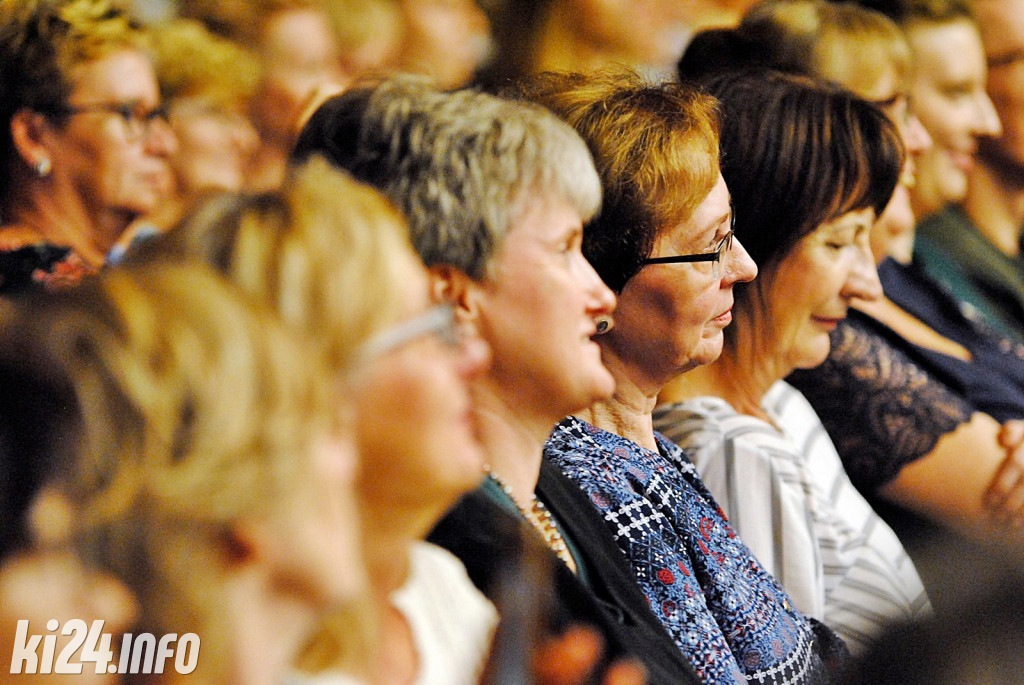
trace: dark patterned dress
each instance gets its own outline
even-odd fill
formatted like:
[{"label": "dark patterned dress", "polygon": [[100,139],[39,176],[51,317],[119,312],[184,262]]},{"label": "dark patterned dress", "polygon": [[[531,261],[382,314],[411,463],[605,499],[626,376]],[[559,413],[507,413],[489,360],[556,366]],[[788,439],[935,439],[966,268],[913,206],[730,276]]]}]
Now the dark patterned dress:
[{"label": "dark patterned dress", "polygon": [[659,452],[652,452],[622,437],[570,416],[557,425],[545,447],[545,455],[589,495],[632,565],[635,576],[654,611],[697,670],[698,676],[709,685],[747,682],[780,685],[795,683],[829,683],[847,651],[833,632],[794,609],[785,591],[767,572],[737,536],[681,449],[657,433]]},{"label": "dark patterned dress", "polygon": [[969,421],[975,409],[962,395],[940,381],[872,325],[872,320],[852,311],[849,317],[831,333],[831,351],[825,362],[816,368],[796,371],[787,378],[810,402],[829,434],[853,483],[867,496],[875,495],[879,487],[894,479],[904,466],[928,454],[943,436]]}]

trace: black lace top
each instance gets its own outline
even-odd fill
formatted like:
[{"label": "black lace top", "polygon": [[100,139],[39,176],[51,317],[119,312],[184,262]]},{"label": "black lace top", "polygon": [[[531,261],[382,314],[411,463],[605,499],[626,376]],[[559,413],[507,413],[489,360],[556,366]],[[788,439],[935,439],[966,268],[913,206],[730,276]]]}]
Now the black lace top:
[{"label": "black lace top", "polygon": [[832,349],[825,363],[814,369],[795,371],[787,380],[804,394],[818,414],[832,439],[854,484],[864,493],[869,494],[895,477],[903,466],[929,453],[941,437],[969,420],[975,409],[961,395],[929,373],[902,348],[899,336],[864,315],[851,310],[850,317],[831,334]]}]

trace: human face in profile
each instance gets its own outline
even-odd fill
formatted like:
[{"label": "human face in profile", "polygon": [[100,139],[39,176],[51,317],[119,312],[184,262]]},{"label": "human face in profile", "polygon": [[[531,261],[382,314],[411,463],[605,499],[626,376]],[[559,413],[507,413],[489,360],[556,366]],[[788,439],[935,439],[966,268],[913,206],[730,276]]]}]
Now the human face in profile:
[{"label": "human face in profile", "polygon": [[[753,280],[758,268],[737,239],[733,238],[729,249],[723,251],[717,266],[712,262],[649,264],[627,282],[620,294],[615,329],[603,338],[607,347],[632,370],[635,382],[649,394],[656,393],[664,384],[684,372],[717,359],[722,350],[724,329],[732,321],[733,287],[736,283]],[[662,230],[657,236],[651,258],[715,252],[732,231],[732,213],[729,191],[720,174],[718,180],[708,195],[687,220]]]},{"label": "human face in profile", "polygon": [[617,299],[582,254],[583,224],[579,213],[569,202],[557,196],[541,197],[530,203],[507,234],[491,260],[486,278],[474,285],[478,330],[491,347],[494,362],[486,379],[494,384],[506,403],[529,415],[539,416],[552,423],[613,393],[614,380],[601,361],[601,351],[594,339],[598,319],[611,317]]},{"label": "human face in profile", "polygon": [[762,273],[760,282],[765,294],[766,310],[762,310],[756,325],[769,340],[765,348],[778,355],[784,375],[795,369],[813,368],[824,362],[830,351],[830,334],[846,316],[853,299],[876,300],[882,293],[870,248],[869,237],[874,221],[874,209],[867,208],[849,212],[820,226],[801,238],[770,273]]}]

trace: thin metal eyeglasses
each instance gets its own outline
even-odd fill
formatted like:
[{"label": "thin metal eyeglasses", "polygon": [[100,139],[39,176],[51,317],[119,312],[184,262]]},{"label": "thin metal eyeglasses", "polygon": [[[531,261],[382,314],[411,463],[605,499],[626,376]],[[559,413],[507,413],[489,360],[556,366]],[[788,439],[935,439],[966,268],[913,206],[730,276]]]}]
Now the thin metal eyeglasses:
[{"label": "thin metal eyeglasses", "polygon": [[147,110],[138,101],[129,101],[120,103],[99,103],[75,105],[62,105],[46,110],[57,115],[69,116],[92,112],[103,112],[118,115],[123,122],[130,141],[136,141],[141,139],[152,131],[153,122],[159,120],[167,125],[167,111],[163,105]]},{"label": "thin metal eyeglasses", "polygon": [[719,278],[719,266],[723,252],[731,250],[733,241],[735,220],[734,213],[730,220],[730,229],[712,252],[683,255],[657,257],[645,259],[642,263],[644,265],[682,263],[713,262],[713,278]]},{"label": "thin metal eyeglasses", "polygon": [[453,348],[458,346],[461,338],[455,316],[454,307],[450,304],[445,303],[434,306],[418,316],[394,326],[373,336],[361,346],[360,355],[363,359],[371,359],[387,353],[425,336],[434,335],[446,345]]}]

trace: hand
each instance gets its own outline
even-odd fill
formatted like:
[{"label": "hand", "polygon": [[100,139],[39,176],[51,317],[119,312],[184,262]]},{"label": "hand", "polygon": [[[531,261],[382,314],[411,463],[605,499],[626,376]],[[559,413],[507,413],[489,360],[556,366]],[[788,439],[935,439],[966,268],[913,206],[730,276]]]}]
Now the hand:
[{"label": "hand", "polygon": [[[591,629],[584,627],[572,627],[560,636],[551,638],[534,655],[534,673],[536,685],[584,685],[593,682],[592,677],[601,657],[603,649],[601,637]],[[623,660],[612,664],[605,671],[600,685],[645,685],[646,677],[643,667],[636,662]]]},{"label": "hand", "polygon": [[997,520],[1017,526],[1024,525],[1024,420],[1010,420],[1003,424],[997,438],[999,445],[1007,450],[1007,456],[1001,465],[989,487],[985,503]]}]

